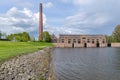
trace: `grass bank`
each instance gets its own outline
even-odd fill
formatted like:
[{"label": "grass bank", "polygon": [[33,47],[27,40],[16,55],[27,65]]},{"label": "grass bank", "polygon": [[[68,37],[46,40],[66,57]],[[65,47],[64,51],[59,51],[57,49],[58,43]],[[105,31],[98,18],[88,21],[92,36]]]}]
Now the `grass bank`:
[{"label": "grass bank", "polygon": [[3,61],[4,61],[13,57],[24,54],[30,53],[41,49],[49,46],[53,46],[53,44],[52,43],[40,42],[14,42],[4,41],[0,41],[0,62]]}]

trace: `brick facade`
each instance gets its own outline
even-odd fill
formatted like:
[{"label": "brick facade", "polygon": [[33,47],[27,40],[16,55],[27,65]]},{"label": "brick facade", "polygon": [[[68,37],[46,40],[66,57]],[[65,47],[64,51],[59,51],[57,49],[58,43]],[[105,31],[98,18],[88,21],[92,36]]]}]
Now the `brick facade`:
[{"label": "brick facade", "polygon": [[60,36],[57,41],[57,47],[106,47],[107,45],[105,36],[101,35],[60,35]]}]

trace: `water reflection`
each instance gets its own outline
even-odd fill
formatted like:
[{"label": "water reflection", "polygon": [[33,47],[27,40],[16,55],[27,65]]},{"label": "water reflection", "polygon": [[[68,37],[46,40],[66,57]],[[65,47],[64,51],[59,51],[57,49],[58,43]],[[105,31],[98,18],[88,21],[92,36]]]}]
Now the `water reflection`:
[{"label": "water reflection", "polygon": [[120,48],[55,48],[55,50],[53,50],[53,58],[54,70],[55,80],[120,80]]}]

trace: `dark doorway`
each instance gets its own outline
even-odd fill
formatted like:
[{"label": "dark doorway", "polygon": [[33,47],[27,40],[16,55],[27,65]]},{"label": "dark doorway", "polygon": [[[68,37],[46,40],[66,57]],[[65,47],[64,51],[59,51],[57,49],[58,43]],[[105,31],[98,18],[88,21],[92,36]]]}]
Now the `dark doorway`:
[{"label": "dark doorway", "polygon": [[87,44],[85,42],[84,45],[85,49],[87,46]]},{"label": "dark doorway", "polygon": [[100,47],[100,44],[98,43],[97,42],[96,47]]},{"label": "dark doorway", "polygon": [[111,47],[111,43],[108,43],[107,46],[110,47]]},{"label": "dark doorway", "polygon": [[74,43],[72,43],[72,48],[74,48]]}]

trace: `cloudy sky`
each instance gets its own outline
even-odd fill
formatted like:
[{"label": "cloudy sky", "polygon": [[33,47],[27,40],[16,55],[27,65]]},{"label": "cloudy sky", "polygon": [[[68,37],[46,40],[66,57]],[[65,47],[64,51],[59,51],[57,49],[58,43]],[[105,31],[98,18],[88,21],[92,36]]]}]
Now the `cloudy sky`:
[{"label": "cloudy sky", "polygon": [[0,3],[0,31],[4,32],[8,34],[12,33],[16,33],[26,31],[30,33],[33,36],[37,38],[38,36],[38,25],[39,3],[42,2],[43,4],[43,9],[44,27],[44,31],[49,31],[52,35],[53,33],[57,35],[62,34],[105,34],[110,35],[114,29],[119,23],[120,25],[120,9],[119,11],[120,5],[120,0],[1,0]]}]

